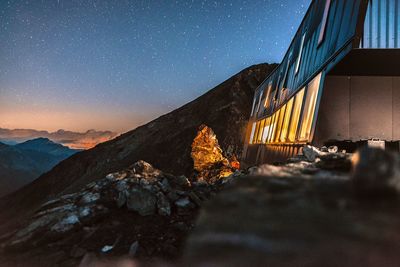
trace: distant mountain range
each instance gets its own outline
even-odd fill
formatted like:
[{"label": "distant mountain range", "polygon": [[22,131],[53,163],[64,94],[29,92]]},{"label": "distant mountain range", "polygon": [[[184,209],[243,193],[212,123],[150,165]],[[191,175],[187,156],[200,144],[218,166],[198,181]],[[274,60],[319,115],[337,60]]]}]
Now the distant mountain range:
[{"label": "distant mountain range", "polygon": [[83,133],[63,130],[59,130],[54,132],[42,131],[35,130],[31,129],[10,129],[0,128],[0,142],[12,145],[36,138],[47,138],[53,141],[68,147],[75,149],[88,149],[93,147],[100,143],[110,140],[117,136],[119,134],[109,131],[103,131],[89,130]]},{"label": "distant mountain range", "polygon": [[15,145],[8,145],[0,142],[0,196],[10,193],[31,182],[42,174],[48,171],[61,161],[80,151],[81,150],[75,150],[54,142],[46,138],[38,138]]}]

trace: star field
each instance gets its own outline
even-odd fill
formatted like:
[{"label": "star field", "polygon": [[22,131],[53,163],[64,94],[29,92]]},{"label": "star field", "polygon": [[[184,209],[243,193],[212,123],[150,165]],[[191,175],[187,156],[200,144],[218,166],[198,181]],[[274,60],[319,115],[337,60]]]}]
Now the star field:
[{"label": "star field", "polygon": [[0,1],[0,128],[20,128],[86,130],[90,128],[124,131],[131,129],[193,99],[242,69],[250,65],[265,62],[280,62],[311,0],[298,0],[276,1],[272,0],[224,1],[154,1],[44,0]]}]

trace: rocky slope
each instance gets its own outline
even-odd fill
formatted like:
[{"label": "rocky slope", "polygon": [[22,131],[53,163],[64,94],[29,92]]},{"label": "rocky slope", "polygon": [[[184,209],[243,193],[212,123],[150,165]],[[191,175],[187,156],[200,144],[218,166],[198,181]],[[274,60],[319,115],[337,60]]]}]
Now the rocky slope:
[{"label": "rocky slope", "polygon": [[234,169],[223,155],[217,139],[211,128],[202,125],[192,145],[192,156],[197,170],[189,179],[184,176],[177,176],[162,172],[144,161],[139,161],[120,172],[110,173],[105,177],[85,185],[81,190],[68,194],[61,195],[46,202],[29,218],[23,221],[19,229],[0,236],[0,263],[9,266],[76,266],[81,260],[90,257],[109,258],[115,256],[134,257],[142,262],[152,259],[175,260],[181,255],[186,236],[193,226],[199,207],[239,173],[233,174]]},{"label": "rocky slope", "polygon": [[2,225],[0,232],[7,231],[14,221],[28,214],[47,200],[59,194],[77,191],[90,182],[100,179],[109,173],[121,170],[128,167],[138,160],[143,160],[166,172],[178,175],[183,174],[189,175],[193,167],[193,163],[190,155],[192,142],[200,125],[205,123],[212,128],[218,136],[222,149],[229,154],[240,153],[246,121],[249,116],[254,90],[267,75],[271,72],[275,65],[262,64],[250,67],[237,74],[200,97],[178,109],[134,130],[124,134],[111,141],[99,145],[92,149],[78,153],[59,164],[50,172],[43,175],[30,185],[23,188],[14,194],[0,200],[0,220],[7,223]]}]

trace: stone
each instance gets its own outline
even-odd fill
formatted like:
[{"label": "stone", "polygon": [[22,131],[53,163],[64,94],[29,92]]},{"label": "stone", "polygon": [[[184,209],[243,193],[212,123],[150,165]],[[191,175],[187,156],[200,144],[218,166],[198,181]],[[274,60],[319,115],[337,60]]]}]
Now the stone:
[{"label": "stone", "polygon": [[144,216],[153,215],[155,212],[157,199],[153,192],[149,191],[149,190],[138,187],[137,188],[133,188],[128,192],[127,197],[127,206],[129,210],[137,211],[140,215]]},{"label": "stone", "polygon": [[178,185],[182,187],[187,188],[191,186],[191,184],[187,177],[183,175],[179,176],[176,176],[174,180],[174,182]]},{"label": "stone", "polygon": [[167,198],[162,192],[158,192],[157,195],[157,202],[158,214],[164,216],[170,216],[171,214],[171,207],[169,202]]},{"label": "stone", "polygon": [[70,256],[74,258],[78,258],[83,257],[86,253],[87,251],[84,249],[78,246],[74,246],[71,251],[70,254]]},{"label": "stone", "polygon": [[132,243],[129,249],[129,252],[128,253],[130,257],[135,257],[139,248],[139,243],[140,242],[136,241]]},{"label": "stone", "polygon": [[179,199],[179,198],[178,194],[174,191],[172,191],[167,194],[168,199],[172,200],[170,201],[175,201]]},{"label": "stone", "polygon": [[304,146],[302,152],[304,156],[305,156],[308,161],[313,162],[315,161],[318,156],[320,156],[321,152],[315,147],[309,145],[305,145],[307,146]]},{"label": "stone", "polygon": [[74,213],[70,213],[61,220],[51,227],[51,230],[57,232],[66,232],[72,229],[76,224],[80,223],[78,216]]},{"label": "stone", "polygon": [[95,254],[93,253],[86,253],[83,257],[79,265],[79,267],[89,267],[96,266],[97,260],[97,258]]},{"label": "stone", "polygon": [[171,187],[169,183],[167,178],[164,178],[160,183],[159,181],[159,185],[162,191],[165,192],[169,192],[171,189]]},{"label": "stone", "polygon": [[184,198],[182,198],[176,201],[175,200],[175,205],[180,208],[185,208],[189,207],[191,203],[189,199],[186,197]]},{"label": "stone", "polygon": [[332,153],[338,153],[338,147],[336,146],[330,146],[327,150],[327,152]]},{"label": "stone", "polygon": [[119,208],[123,207],[126,203],[127,202],[127,198],[126,195],[127,195],[126,191],[122,191],[118,193],[118,196],[116,201],[118,208]]},{"label": "stone", "polygon": [[352,182],[354,190],[360,195],[373,196],[391,196],[400,193],[400,158],[398,154],[380,149],[381,148],[375,148],[363,147],[354,154],[352,160],[353,165]]},{"label": "stone", "polygon": [[193,141],[192,146],[191,156],[193,160],[194,164],[194,169],[200,172],[211,167],[216,164],[222,162],[226,160],[222,154],[222,150],[219,145],[217,138],[215,134],[211,128],[205,125],[201,125],[197,134]]},{"label": "stone", "polygon": [[86,204],[95,202],[100,199],[100,195],[99,193],[87,192],[82,196],[82,197],[80,201],[81,204]]},{"label": "stone", "polygon": [[109,245],[106,245],[102,247],[101,252],[103,253],[107,253],[113,249],[113,246]]},{"label": "stone", "polygon": [[202,201],[201,200],[197,195],[196,193],[192,192],[190,192],[189,195],[190,199],[195,203],[196,203],[196,205],[200,207],[202,205]]}]

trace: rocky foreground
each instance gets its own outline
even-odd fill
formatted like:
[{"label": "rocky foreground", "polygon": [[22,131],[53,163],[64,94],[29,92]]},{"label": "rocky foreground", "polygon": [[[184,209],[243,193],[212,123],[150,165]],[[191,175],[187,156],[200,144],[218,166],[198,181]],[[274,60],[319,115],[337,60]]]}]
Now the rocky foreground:
[{"label": "rocky foreground", "polygon": [[59,196],[43,204],[18,230],[0,237],[2,266],[184,266],[397,266],[400,259],[400,205],[397,197],[400,191],[400,158],[398,154],[366,147],[353,155],[340,151],[335,147],[318,149],[310,146],[304,147],[302,154],[283,164],[264,165],[241,171],[235,170],[238,162],[224,157],[212,129],[202,125],[192,145],[192,157],[194,161],[195,171],[190,177],[172,175],[161,171],[143,161],[139,161],[127,168],[90,183],[77,192]]}]

